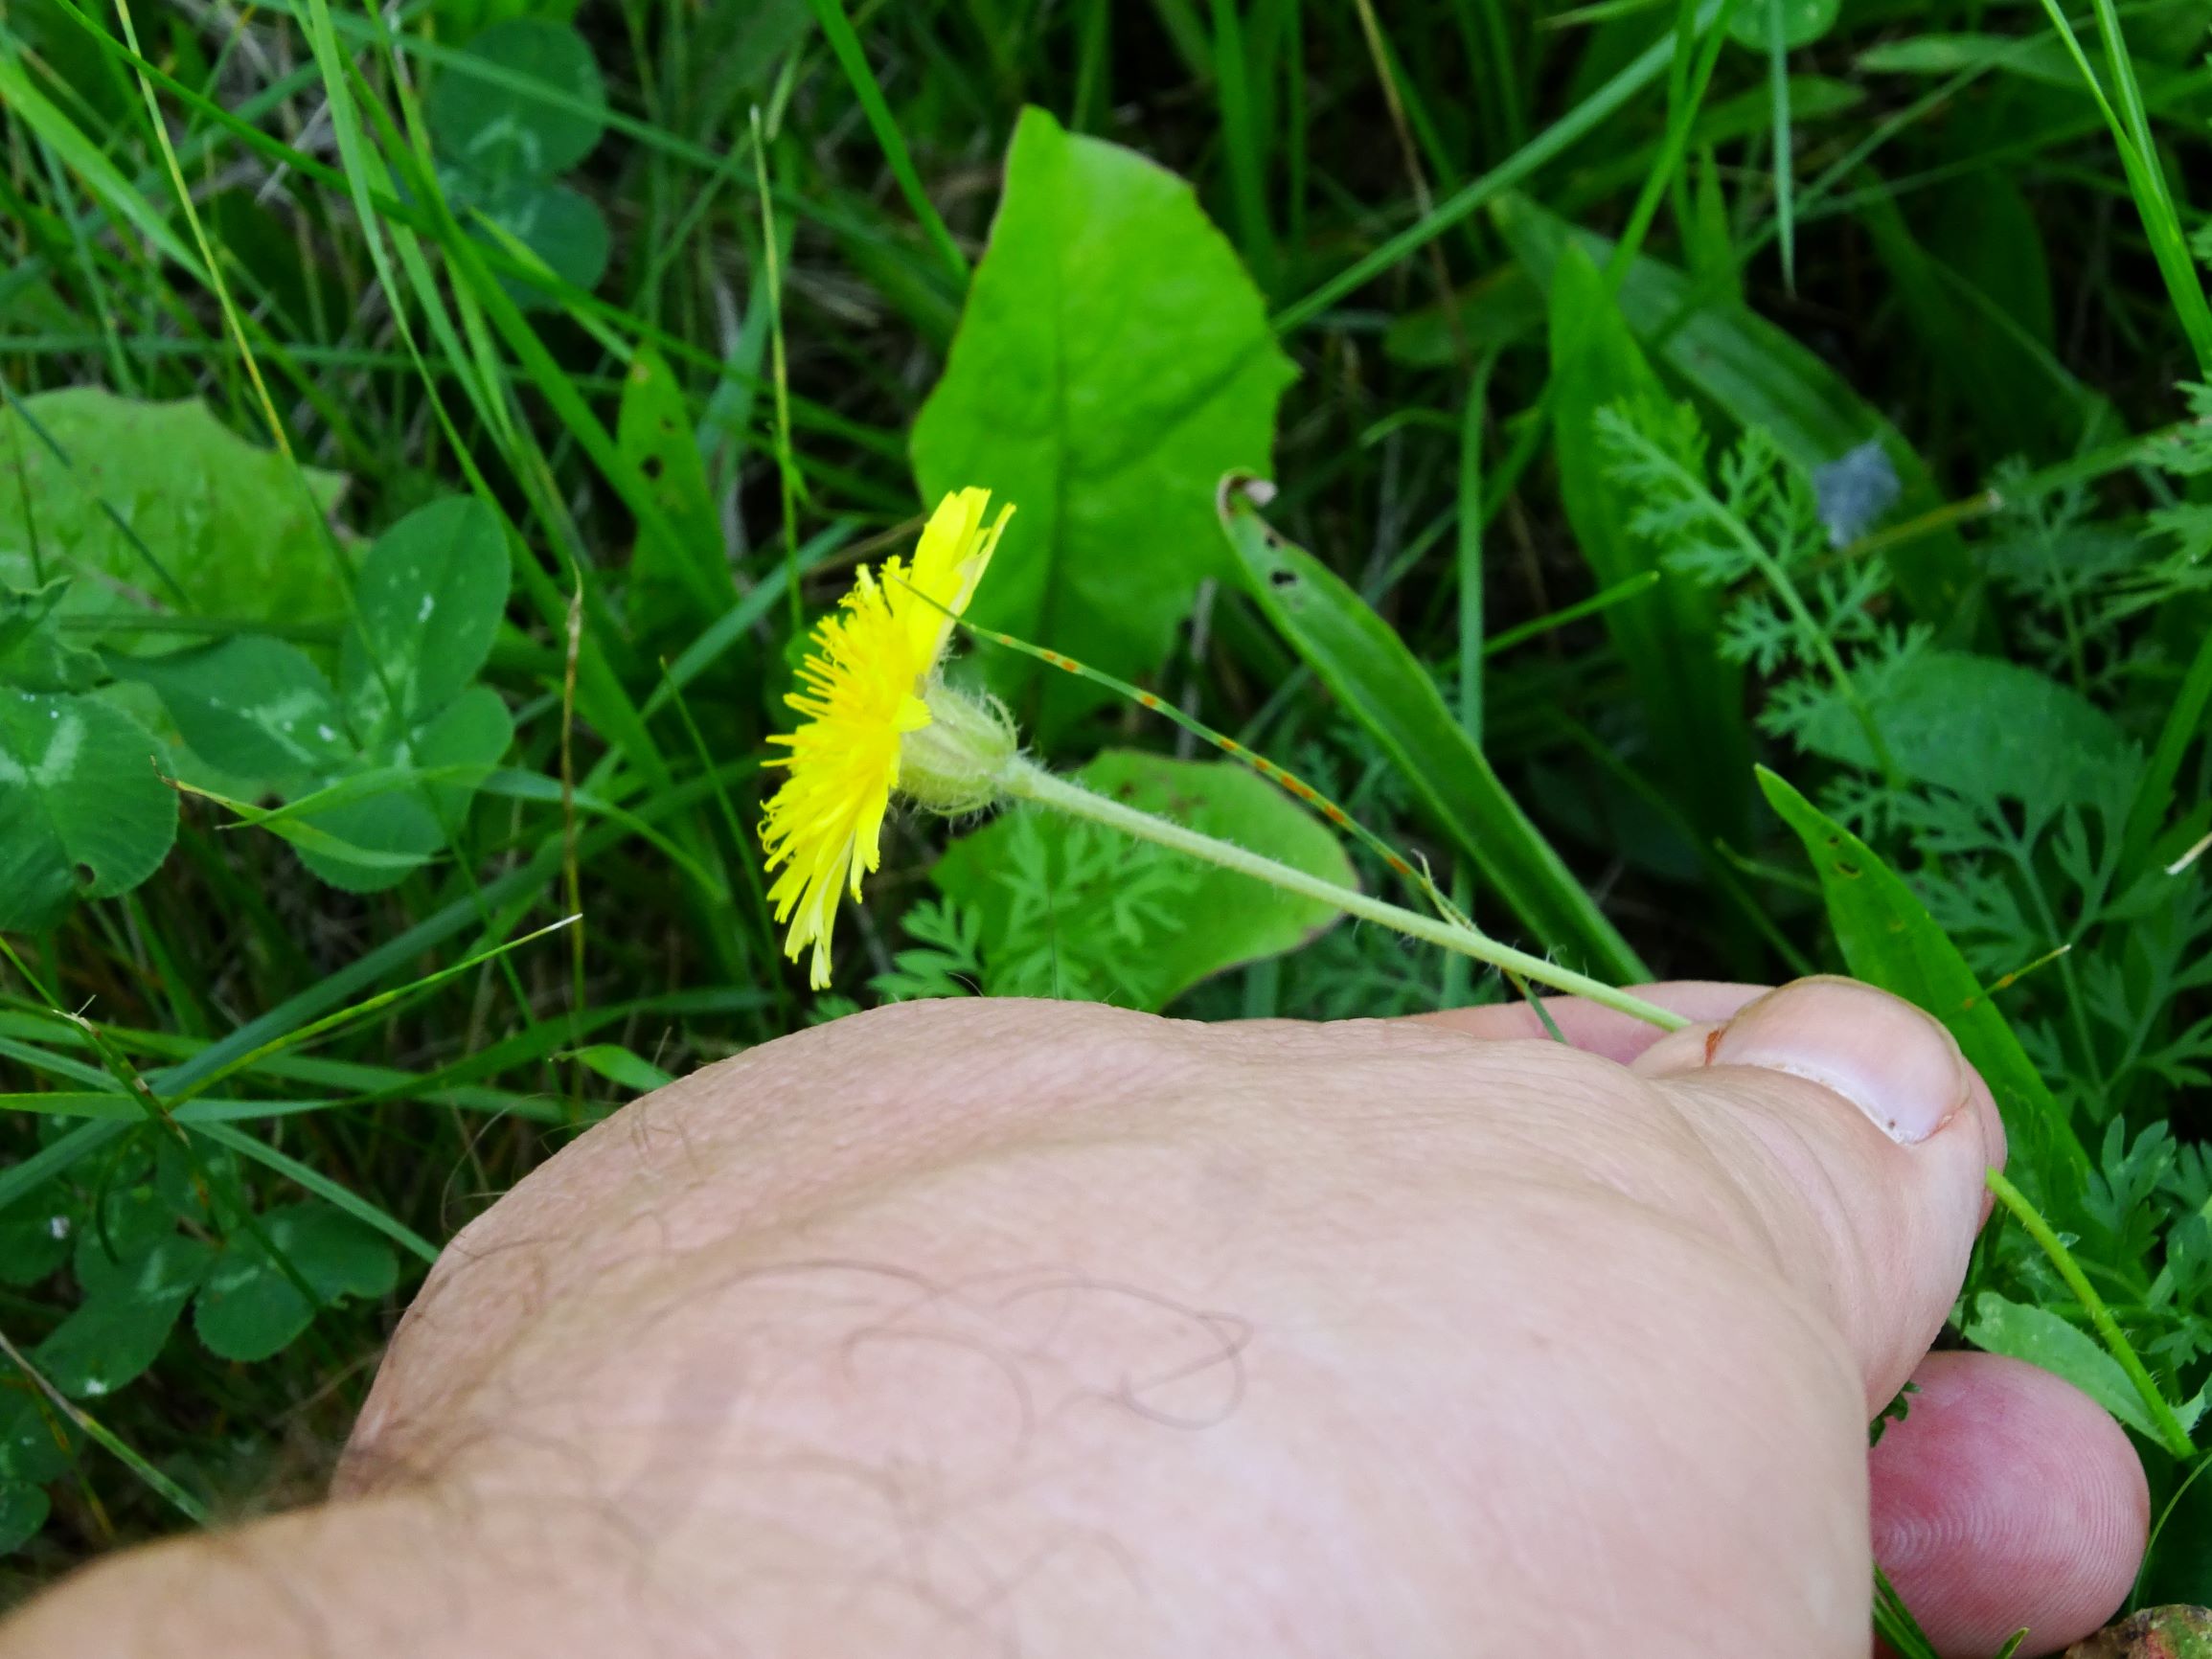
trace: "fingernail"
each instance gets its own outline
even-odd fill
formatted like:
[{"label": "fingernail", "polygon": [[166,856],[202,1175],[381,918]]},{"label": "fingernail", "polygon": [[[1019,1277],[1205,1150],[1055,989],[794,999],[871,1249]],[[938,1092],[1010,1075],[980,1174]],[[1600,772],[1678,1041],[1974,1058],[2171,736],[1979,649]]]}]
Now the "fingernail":
[{"label": "fingernail", "polygon": [[1953,1037],[1938,1021],[1903,1000],[1855,981],[1822,976],[1787,985],[1747,1006],[1714,1035],[1707,1047],[1708,1063],[1762,1067],[1817,1082],[1853,1102],[1895,1142],[1911,1146],[1931,1136],[1968,1102],[1972,1076]]}]

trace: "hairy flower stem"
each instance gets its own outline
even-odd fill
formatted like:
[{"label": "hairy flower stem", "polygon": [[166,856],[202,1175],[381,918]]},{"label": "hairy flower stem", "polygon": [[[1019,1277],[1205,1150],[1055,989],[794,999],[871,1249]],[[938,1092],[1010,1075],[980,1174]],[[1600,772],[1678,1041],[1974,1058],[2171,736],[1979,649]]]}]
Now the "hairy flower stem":
[{"label": "hairy flower stem", "polygon": [[1478,931],[1424,915],[1313,875],[1293,867],[1105,797],[1022,759],[1014,758],[995,780],[1006,794],[1092,821],[1213,865],[1261,880],[1287,892],[1324,902],[1361,920],[1373,921],[1514,974],[1621,1011],[1667,1031],[1690,1024],[1683,1016],[1583,974],[1496,942]]}]

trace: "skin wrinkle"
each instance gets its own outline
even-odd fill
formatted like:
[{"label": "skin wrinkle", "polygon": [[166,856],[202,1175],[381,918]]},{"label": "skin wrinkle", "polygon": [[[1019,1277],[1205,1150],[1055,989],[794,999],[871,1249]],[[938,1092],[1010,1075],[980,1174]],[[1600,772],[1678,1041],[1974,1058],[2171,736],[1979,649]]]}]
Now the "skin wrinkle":
[{"label": "skin wrinkle", "polygon": [[[501,1258],[530,1264],[524,1285],[479,1283],[475,1295],[466,1296],[455,1316],[472,1329],[472,1341],[495,1347],[500,1344],[499,1327],[521,1322],[559,1288],[549,1272],[547,1250],[554,1247],[572,1252],[577,1241],[567,1231],[550,1234],[546,1246],[513,1235],[521,1223],[513,1208],[518,1198],[531,1208],[542,1209],[557,1204],[588,1182],[564,1172],[561,1160],[555,1160],[525,1180],[510,1199],[508,1215],[472,1223],[454,1242],[395,1336],[394,1349],[403,1352],[413,1327],[428,1323],[442,1310],[441,1300],[454,1277],[456,1261],[481,1266]],[[699,1150],[688,1132],[684,1110],[717,1080],[725,1083],[733,1079],[717,1076],[745,1067],[750,1055],[705,1069],[644,1104],[647,1116],[672,1119],[688,1159],[696,1159]],[[1143,1068],[1104,1063],[1099,1056],[1074,1059],[1056,1050],[1050,1069],[1067,1076],[1142,1079]],[[851,1097],[865,1106],[898,1105],[908,1091],[928,1089],[926,1069],[919,1079],[903,1068],[885,1068],[901,1081],[895,1087],[878,1082],[873,1090],[855,1090]],[[635,1170],[652,1178],[661,1174],[661,1165],[647,1137],[628,1136]],[[900,1144],[872,1130],[853,1143],[866,1147],[878,1169],[893,1163]],[[612,1123],[597,1125],[578,1141],[578,1148],[604,1154],[604,1145],[619,1132]],[[812,1179],[796,1185],[813,1187],[816,1207],[824,1206],[835,1185],[816,1162]],[[1019,1075],[1006,1079],[1005,1100],[1045,1095],[1045,1079],[1027,1091]],[[1131,1045],[1118,1034],[1103,1048],[1129,1053]],[[476,1235],[505,1231],[511,1236],[503,1244],[493,1244]],[[709,1225],[721,1232],[739,1224],[735,1217],[724,1216]],[[888,1025],[910,1023],[889,1019],[899,1009],[881,1010],[875,1023]],[[948,1166],[958,1162],[959,1148],[946,1147],[940,1161]],[[569,1160],[571,1170],[590,1168],[584,1155]],[[786,1217],[753,1216],[749,1224],[757,1226]],[[606,1265],[604,1257],[595,1259],[593,1271],[604,1274]],[[948,1061],[934,1046],[931,1055],[943,1068]],[[722,1102],[712,1100],[709,1110],[718,1110]],[[975,1022],[988,1028],[992,1022],[989,1017]],[[785,1212],[796,1207],[796,1201],[787,1200]],[[667,1226],[665,1218],[655,1216],[655,1225]],[[850,1174],[845,1183],[849,1190],[855,1184]]]},{"label": "skin wrinkle", "polygon": [[[1805,1249],[1805,1239],[1830,1237],[1825,1229],[1840,1227],[1848,1239],[1859,1233],[1856,1216],[1801,1122],[1763,1123],[1755,1133],[1734,1115],[1691,1110],[1678,1092],[1661,1091],[1684,1104],[1684,1121],[1712,1151],[1713,1165],[1739,1201],[1730,1240],[1739,1248],[1748,1248],[1770,1267],[1777,1280],[1803,1291],[1808,1278],[1819,1288],[1813,1299],[1831,1317],[1841,1318],[1860,1300],[1850,1293],[1836,1251]],[[1779,1191],[1794,1202],[1813,1201],[1814,1226],[1807,1229],[1804,1216],[1778,1201],[1772,1174],[1783,1173]],[[1818,1113],[1826,1102],[1810,1098],[1805,1104]]]},{"label": "skin wrinkle", "polygon": [[[1455,1659],[1471,1650],[1864,1659],[1867,1534],[1864,1372],[1895,1335],[1839,1320],[1855,1301],[1906,1327],[1951,1291],[1878,1256],[1893,1230],[1963,1253],[1962,1198],[1912,1172],[1957,1173],[1979,1155],[1957,1138],[1904,1153],[1823,1090],[1767,1073],[1653,1079],[1536,1040],[1493,1040],[1444,1024],[1200,1028],[1106,1010],[1005,1003],[889,1010],[739,1057],[594,1129],[464,1234],[396,1340],[352,1467],[371,1496],[321,1512],[322,1550],[295,1562],[344,1649],[445,1658],[623,1651],[795,1659],[832,1651],[1075,1659],[1255,1651]],[[453,1573],[469,1604],[441,1626],[419,1606],[374,1607],[352,1625],[329,1613],[414,1553]]]},{"label": "skin wrinkle", "polygon": [[[1699,1127],[1715,1140],[1718,1164],[1755,1205],[1780,1271],[1796,1283],[1825,1286],[1829,1316],[1839,1321],[1868,1355],[1869,1411],[1888,1399],[1939,1329],[1948,1299],[1909,1283],[1916,1279],[1955,1284],[1965,1271],[1967,1229],[1959,1213],[1931,1234],[1927,1205],[1901,1186],[1855,1180],[1847,1191],[1844,1174],[1866,1160],[1897,1166],[1903,1155],[1857,1111],[1820,1084],[1748,1068],[1718,1067],[1697,1076],[1698,1096],[1726,1107],[1699,1114]],[[1909,1330],[1896,1328],[1896,1307],[1921,1306],[1923,1320]],[[1954,1209],[1979,1207],[1978,1193],[1949,1200]],[[1975,1148],[1966,1160],[1977,1170],[1986,1151]]]}]

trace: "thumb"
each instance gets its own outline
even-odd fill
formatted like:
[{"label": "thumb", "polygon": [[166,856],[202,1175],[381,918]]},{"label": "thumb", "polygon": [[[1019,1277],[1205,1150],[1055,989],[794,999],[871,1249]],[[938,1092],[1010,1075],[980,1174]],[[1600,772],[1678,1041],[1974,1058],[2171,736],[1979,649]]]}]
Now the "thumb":
[{"label": "thumb", "polygon": [[1633,1063],[1699,1132],[1736,1184],[1781,1273],[1830,1316],[1860,1365],[1870,1415],[1891,1399],[1937,1336],[1963,1281],[1974,1237],[1988,1210],[1983,1173],[2005,1160],[2004,1133],[1991,1095],[1946,1028],[1911,1004],[1855,981],[1825,977],[1795,982],[1758,998],[1723,1023],[1687,1028],[1648,1050]]}]

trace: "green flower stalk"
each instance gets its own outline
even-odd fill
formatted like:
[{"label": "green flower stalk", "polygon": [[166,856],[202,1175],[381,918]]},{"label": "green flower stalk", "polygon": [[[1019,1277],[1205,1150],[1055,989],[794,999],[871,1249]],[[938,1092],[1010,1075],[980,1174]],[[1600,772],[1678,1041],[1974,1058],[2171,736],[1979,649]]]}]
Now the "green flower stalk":
[{"label": "green flower stalk", "polygon": [[[1497,967],[1508,974],[1596,1002],[1667,1030],[1685,1025],[1683,1017],[1608,984],[1494,940],[1457,916],[1426,916],[1092,792],[1022,756],[1012,720],[995,699],[980,699],[947,686],[941,673],[950,633],[976,589],[1011,507],[985,528],[988,493],[971,488],[947,496],[931,517],[909,568],[895,557],[878,572],[863,569],[838,610],[820,625],[790,706],[807,717],[795,733],[774,739],[791,752],[776,761],[788,775],[766,807],[762,830],[777,921],[788,925],[787,952],[793,960],[811,948],[810,981],[819,989],[830,982],[829,945],[835,903],[844,890],[859,898],[861,876],[878,867],[880,825],[895,793],[951,816],[1020,800],[1094,822]],[[1312,798],[1279,769],[1255,761],[1265,774]],[[1329,809],[1330,821],[1349,825],[1341,810]],[[1054,653],[1039,653],[1060,667],[1074,666]]]}]

